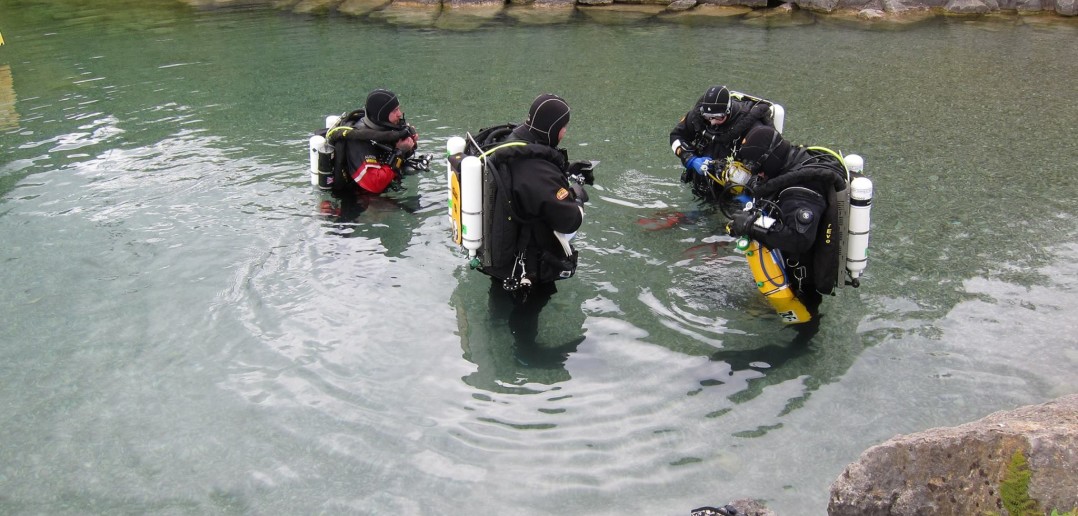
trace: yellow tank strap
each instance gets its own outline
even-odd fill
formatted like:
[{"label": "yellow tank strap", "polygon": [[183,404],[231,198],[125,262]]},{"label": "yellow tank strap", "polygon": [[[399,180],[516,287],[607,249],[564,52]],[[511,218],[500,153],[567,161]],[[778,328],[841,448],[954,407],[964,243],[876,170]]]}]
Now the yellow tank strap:
[{"label": "yellow tank strap", "polygon": [[346,126],[335,126],[328,131],[326,135],[327,140],[336,133],[343,133],[347,134],[349,132],[354,128]]},{"label": "yellow tank strap", "polygon": [[769,104],[774,105],[774,102],[763,98],[758,97],[734,90],[730,90],[731,98],[734,98],[740,100],[746,99],[757,102],[763,102]]},{"label": "yellow tank strap", "polygon": [[484,158],[489,155],[500,149],[508,147],[518,146],[522,146],[528,144],[525,142],[518,141],[512,142],[504,143],[493,148],[481,154],[479,157]]},{"label": "yellow tank strap", "polygon": [[807,150],[814,151],[819,151],[824,152],[836,158],[843,167],[843,169],[846,174],[847,183],[850,179],[849,171],[846,166],[844,160],[840,154],[828,148],[824,147],[816,146],[811,147],[806,147]]}]

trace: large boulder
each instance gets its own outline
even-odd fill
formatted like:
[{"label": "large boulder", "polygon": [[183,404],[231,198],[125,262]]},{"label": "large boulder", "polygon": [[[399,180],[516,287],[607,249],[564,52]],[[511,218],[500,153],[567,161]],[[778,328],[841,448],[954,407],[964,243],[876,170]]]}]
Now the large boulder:
[{"label": "large boulder", "polygon": [[951,0],[943,7],[947,12],[958,14],[984,14],[996,11],[1000,8],[997,1],[993,0]]},{"label": "large boulder", "polygon": [[1078,15],[1078,0],[1056,0],[1056,13],[1065,16],[1074,16]]},{"label": "large boulder", "polygon": [[1006,514],[1000,494],[1000,485],[1015,453],[1019,450],[1028,459],[1030,474],[1028,494],[1046,510],[1068,511],[1078,506],[1078,423],[1078,395],[1069,395],[1047,403],[992,414],[978,421],[951,428],[938,428],[915,434],[897,436],[864,452],[856,462],[848,466],[831,486],[828,514],[832,516],[912,515],[935,514],[984,514],[990,512]]}]

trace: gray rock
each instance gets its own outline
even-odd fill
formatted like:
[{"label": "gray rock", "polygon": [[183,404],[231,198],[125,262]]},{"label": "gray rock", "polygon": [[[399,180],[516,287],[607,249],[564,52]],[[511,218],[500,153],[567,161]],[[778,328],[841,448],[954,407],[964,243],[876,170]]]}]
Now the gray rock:
[{"label": "gray rock", "polygon": [[1015,5],[1015,9],[1020,12],[1038,12],[1044,9],[1040,0],[1018,0]]},{"label": "gray rock", "polygon": [[697,0],[675,0],[667,6],[667,10],[674,11],[683,11],[691,9],[697,5]]},{"label": "gray rock", "polygon": [[1056,0],[1055,13],[1065,16],[1078,16],[1078,0]]},{"label": "gray rock", "polygon": [[839,6],[840,0],[798,0],[797,5],[802,8],[815,11],[830,12]]},{"label": "gray rock", "polygon": [[733,501],[731,505],[738,509],[738,514],[746,516],[775,516],[774,512],[768,508],[760,501],[748,499]]},{"label": "gray rock", "polygon": [[1021,450],[1027,457],[1031,471],[1029,495],[1048,510],[1068,511],[1078,506],[1078,427],[1078,395],[1069,395],[1047,403],[992,414],[978,421],[951,428],[938,428],[915,434],[895,437],[866,451],[837,478],[831,487],[828,514],[832,516],[847,516],[949,514],[980,514],[1003,511],[998,489],[1014,453]]},{"label": "gray rock", "polygon": [[901,13],[906,11],[910,9],[902,1],[898,0],[882,0],[882,11],[889,13]]},{"label": "gray rock", "polygon": [[984,0],[949,0],[943,8],[949,12],[959,14],[985,14],[992,10]]}]

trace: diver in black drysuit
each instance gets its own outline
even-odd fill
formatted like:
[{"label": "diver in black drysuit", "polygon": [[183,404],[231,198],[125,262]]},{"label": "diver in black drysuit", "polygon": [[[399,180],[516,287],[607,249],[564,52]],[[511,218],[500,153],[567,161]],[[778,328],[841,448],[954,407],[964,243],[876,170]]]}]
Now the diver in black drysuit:
[{"label": "diver in black drysuit", "polygon": [[[749,130],[760,125],[774,127],[769,103],[745,98],[733,98],[726,86],[711,86],[672,130],[669,137],[671,148],[685,168],[681,176],[682,183],[691,183],[695,194],[711,200],[718,196],[717,185],[707,177],[708,172],[716,173],[721,169],[723,161],[730,155],[737,144]],[[715,161],[719,163],[716,169]]]},{"label": "diver in black drysuit", "polygon": [[538,330],[538,314],[557,290],[555,281],[572,277],[576,270],[578,253],[566,239],[564,244],[555,236],[555,232],[571,237],[581,226],[583,219],[583,205],[588,199],[582,183],[593,181],[589,162],[568,163],[566,151],[556,148],[565,133],[570,117],[569,105],[558,96],[545,94],[534,100],[525,123],[513,127],[506,140],[497,143],[521,142],[525,145],[502,146],[491,155],[498,193],[489,215],[490,229],[484,232],[489,254],[480,270],[491,277],[491,310],[498,313],[508,306],[513,307],[508,315],[509,324],[518,343],[534,343]]},{"label": "diver in black drysuit", "polygon": [[756,224],[760,211],[743,211],[735,213],[728,229],[731,236],[747,236],[772,249],[779,249],[783,254],[787,278],[797,297],[809,311],[813,321],[817,321],[823,294],[832,295],[837,284],[837,242],[840,237],[828,238],[823,232],[827,225],[833,192],[845,190],[844,165],[832,155],[792,145],[771,127],[758,126],[747,133],[735,157],[748,167],[753,176],[748,184],[754,196],[770,209],[768,215],[777,221],[768,230]]}]

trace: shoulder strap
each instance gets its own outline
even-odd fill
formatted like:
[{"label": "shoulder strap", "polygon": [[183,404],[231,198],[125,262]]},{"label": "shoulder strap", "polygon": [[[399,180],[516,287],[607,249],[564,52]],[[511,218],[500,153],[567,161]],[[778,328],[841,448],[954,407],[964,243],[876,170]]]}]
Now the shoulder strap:
[{"label": "shoulder strap", "polygon": [[538,218],[530,218],[521,216],[514,208],[513,203],[512,177],[508,169],[508,160],[502,161],[493,157],[496,150],[512,147],[517,147],[527,145],[523,142],[510,142],[496,147],[482,154],[484,168],[493,179],[504,203],[506,208],[513,219],[522,226],[529,226],[538,222]]}]

